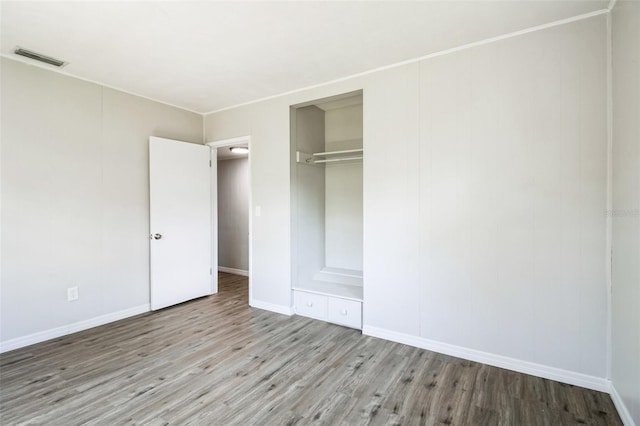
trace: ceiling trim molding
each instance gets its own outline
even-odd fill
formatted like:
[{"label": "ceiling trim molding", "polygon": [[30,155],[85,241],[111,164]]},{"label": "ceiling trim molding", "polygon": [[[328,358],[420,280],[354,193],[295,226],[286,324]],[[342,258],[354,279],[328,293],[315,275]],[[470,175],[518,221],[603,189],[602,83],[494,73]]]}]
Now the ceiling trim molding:
[{"label": "ceiling trim molding", "polygon": [[[548,23],[501,35],[466,44],[399,62],[383,66],[359,73],[354,74],[329,81],[296,89],[282,93],[261,98],[203,113],[205,117],[209,115],[250,105],[277,98],[310,90],[368,75],[378,72],[414,63],[440,56],[510,38],[516,37],[530,33],[582,20],[609,13],[610,9],[607,8]],[[611,0],[610,7],[614,4],[616,0]]]},{"label": "ceiling trim molding", "polygon": [[50,66],[22,58],[12,54],[0,53],[0,57],[31,66],[49,71],[89,83],[98,85],[102,87],[114,90],[137,97],[161,104],[204,116],[204,113],[156,99],[114,86],[102,83],[98,81],[85,78],[59,69],[53,68]]}]

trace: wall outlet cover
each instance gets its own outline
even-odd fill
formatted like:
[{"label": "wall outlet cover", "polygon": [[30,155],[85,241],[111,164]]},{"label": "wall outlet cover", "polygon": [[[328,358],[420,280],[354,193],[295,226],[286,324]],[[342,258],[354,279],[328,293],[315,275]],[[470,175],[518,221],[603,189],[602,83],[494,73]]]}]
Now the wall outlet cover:
[{"label": "wall outlet cover", "polygon": [[70,301],[74,301],[78,299],[79,297],[78,292],[78,288],[76,285],[75,287],[71,287],[67,289],[67,300]]}]

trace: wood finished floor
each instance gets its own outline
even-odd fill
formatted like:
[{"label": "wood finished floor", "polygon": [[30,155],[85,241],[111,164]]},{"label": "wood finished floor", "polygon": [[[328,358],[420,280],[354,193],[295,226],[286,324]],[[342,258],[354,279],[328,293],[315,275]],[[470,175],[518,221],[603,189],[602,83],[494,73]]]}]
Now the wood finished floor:
[{"label": "wood finished floor", "polygon": [[154,313],[145,314],[0,355],[0,421],[1,425],[30,424],[61,425],[93,424],[98,425],[142,424],[147,425],[285,425],[302,424],[335,425],[557,425],[568,424],[621,425],[609,395],[365,336],[357,331],[302,317],[289,317],[247,307],[247,278],[220,273],[220,293]]}]

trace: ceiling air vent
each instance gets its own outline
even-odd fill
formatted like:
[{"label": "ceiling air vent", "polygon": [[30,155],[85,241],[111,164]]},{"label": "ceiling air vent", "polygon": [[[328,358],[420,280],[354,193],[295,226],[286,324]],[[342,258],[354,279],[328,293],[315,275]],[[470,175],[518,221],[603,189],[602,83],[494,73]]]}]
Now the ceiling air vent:
[{"label": "ceiling air vent", "polygon": [[22,47],[17,47],[14,51],[15,54],[46,63],[57,67],[61,67],[66,66],[67,62],[41,54],[36,52],[21,48]]}]

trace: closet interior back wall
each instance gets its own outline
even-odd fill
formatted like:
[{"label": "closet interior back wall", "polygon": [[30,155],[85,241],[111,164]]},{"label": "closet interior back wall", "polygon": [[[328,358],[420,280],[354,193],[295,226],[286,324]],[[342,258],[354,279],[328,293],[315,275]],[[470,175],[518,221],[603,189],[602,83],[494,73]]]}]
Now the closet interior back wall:
[{"label": "closet interior back wall", "polygon": [[[351,270],[362,271],[363,241],[363,161],[354,162],[334,163],[325,169],[325,248],[326,266]],[[358,104],[336,109],[325,110],[325,151],[329,152],[362,148],[363,129],[362,124],[362,104]]]}]

